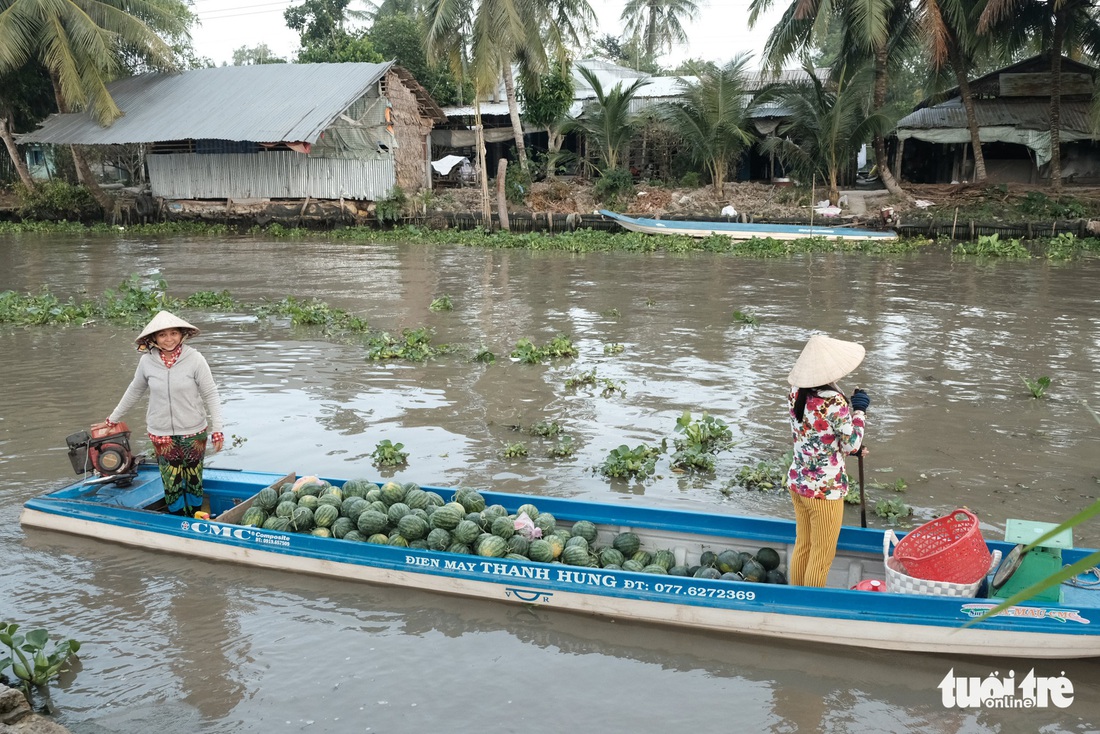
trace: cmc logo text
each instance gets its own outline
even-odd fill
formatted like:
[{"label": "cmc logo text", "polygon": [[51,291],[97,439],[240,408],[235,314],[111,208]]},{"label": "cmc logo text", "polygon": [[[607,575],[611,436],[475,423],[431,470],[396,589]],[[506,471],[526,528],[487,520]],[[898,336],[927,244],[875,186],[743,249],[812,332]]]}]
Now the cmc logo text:
[{"label": "cmc logo text", "polygon": [[245,527],[217,524],[205,522],[195,522],[191,524],[191,531],[198,534],[208,535],[245,541],[252,541],[256,538],[254,532],[251,528]]}]

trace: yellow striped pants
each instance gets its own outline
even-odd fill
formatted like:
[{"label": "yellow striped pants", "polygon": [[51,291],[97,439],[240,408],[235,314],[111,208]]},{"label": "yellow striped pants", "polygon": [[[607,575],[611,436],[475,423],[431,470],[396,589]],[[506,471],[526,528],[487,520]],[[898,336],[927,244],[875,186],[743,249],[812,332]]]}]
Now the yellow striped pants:
[{"label": "yellow striped pants", "polygon": [[788,561],[788,582],[793,585],[824,587],[828,573],[835,556],[838,539],[843,519],[844,501],[809,498],[792,491],[791,495],[795,513],[796,529],[796,543]]}]

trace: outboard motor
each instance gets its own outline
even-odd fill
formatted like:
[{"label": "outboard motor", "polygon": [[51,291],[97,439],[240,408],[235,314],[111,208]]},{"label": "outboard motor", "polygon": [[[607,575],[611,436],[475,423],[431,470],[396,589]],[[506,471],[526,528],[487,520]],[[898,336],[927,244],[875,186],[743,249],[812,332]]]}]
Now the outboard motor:
[{"label": "outboard motor", "polygon": [[135,460],[129,444],[130,430],[126,424],[121,422],[113,426],[101,423],[91,426],[91,432],[82,431],[67,436],[68,454],[74,470],[78,474],[93,472],[101,478],[93,481],[112,482],[124,487],[129,485],[137,473]]}]

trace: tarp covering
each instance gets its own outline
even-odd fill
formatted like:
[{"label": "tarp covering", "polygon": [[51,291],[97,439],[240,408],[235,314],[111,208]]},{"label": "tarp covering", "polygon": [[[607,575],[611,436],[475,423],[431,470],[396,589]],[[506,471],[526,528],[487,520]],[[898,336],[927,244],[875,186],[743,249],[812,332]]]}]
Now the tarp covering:
[{"label": "tarp covering", "polygon": [[[986,99],[975,100],[975,113],[979,126],[979,139],[984,143],[1002,142],[1026,146],[1034,152],[1037,167],[1050,162],[1049,101]],[[918,110],[899,120],[895,134],[900,141],[911,138],[934,143],[961,144],[970,142],[970,134],[965,110],[960,99],[956,98],[935,106]],[[1089,122],[1088,103],[1075,101],[1064,101],[1062,105],[1060,136],[1062,142],[1096,139]]]}]

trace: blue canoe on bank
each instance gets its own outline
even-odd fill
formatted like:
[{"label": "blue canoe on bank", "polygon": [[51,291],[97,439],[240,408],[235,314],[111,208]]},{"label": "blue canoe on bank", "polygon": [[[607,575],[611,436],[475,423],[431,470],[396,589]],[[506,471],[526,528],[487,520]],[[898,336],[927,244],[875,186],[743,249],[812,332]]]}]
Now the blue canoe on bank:
[{"label": "blue canoe on bank", "polygon": [[[981,597],[956,597],[850,590],[860,581],[884,578],[884,530],[844,527],[838,553],[826,588],[818,589],[777,584],[688,577],[416,549],[239,525],[259,490],[292,481],[295,476],[207,467],[205,480],[212,520],[180,518],[155,509],[163,504],[162,486],[155,465],[140,465],[138,476],[128,488],[80,481],[26,503],[20,520],[24,526],[86,536],[136,547],[274,569],[468,596],[699,630],[895,650],[1025,658],[1100,657],[1100,590],[1064,584],[1064,601],[1020,605],[965,629],[963,625],[1000,601]],[[512,515],[526,502],[554,515],[561,527],[584,519],[596,524],[602,546],[624,530],[638,534],[643,550],[672,549],[678,564],[698,564],[702,551],[777,549],[784,566],[795,536],[792,521],[551,498],[483,492],[486,503],[502,505]],[[1073,563],[1091,551],[1064,550],[1064,563]],[[422,486],[450,502],[455,490]],[[989,540],[989,547],[1007,555],[1013,545]],[[325,479],[339,488],[343,480]]]},{"label": "blue canoe on bank", "polygon": [[599,210],[600,214],[616,221],[628,230],[646,234],[666,234],[685,235],[699,238],[719,234],[738,240],[760,239],[793,240],[812,238],[823,238],[833,240],[870,240],[891,241],[899,239],[895,231],[802,225],[762,224],[716,221],[681,221],[631,217],[606,210]]}]

